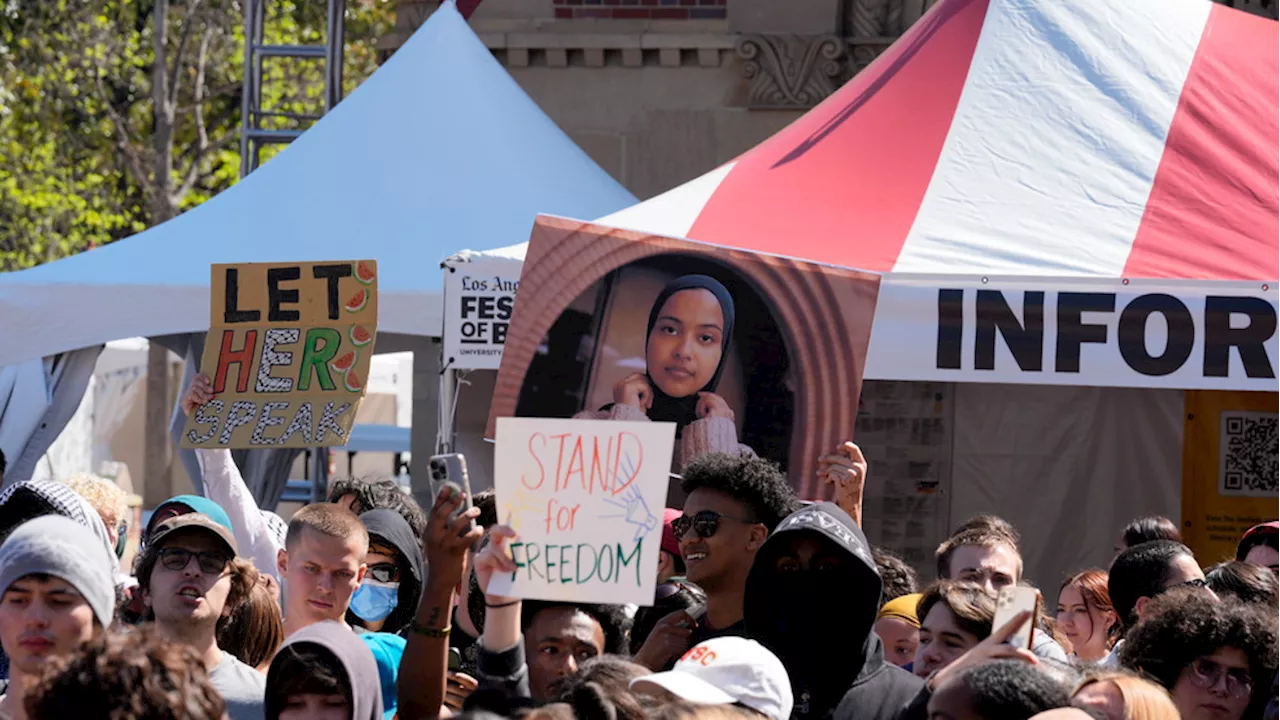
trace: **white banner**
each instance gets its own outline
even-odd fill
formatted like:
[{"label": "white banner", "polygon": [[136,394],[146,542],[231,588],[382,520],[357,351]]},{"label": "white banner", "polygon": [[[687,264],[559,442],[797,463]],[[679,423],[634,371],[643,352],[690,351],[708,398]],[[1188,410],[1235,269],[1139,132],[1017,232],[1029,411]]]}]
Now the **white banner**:
[{"label": "white banner", "polygon": [[444,316],[443,336],[445,367],[455,369],[499,369],[522,267],[518,260],[478,259],[472,261],[446,265],[444,273]]},{"label": "white banner", "polygon": [[498,516],[519,533],[510,545],[517,572],[492,576],[488,591],[498,595],[547,600],[652,605],[675,430],[675,423],[523,418],[499,418],[496,425],[495,484]]},{"label": "white banner", "polygon": [[999,279],[910,276],[886,274],[881,282],[864,378],[871,379],[956,381],[1059,385],[1277,391],[1277,293],[1275,283],[1206,283],[1151,280]]}]

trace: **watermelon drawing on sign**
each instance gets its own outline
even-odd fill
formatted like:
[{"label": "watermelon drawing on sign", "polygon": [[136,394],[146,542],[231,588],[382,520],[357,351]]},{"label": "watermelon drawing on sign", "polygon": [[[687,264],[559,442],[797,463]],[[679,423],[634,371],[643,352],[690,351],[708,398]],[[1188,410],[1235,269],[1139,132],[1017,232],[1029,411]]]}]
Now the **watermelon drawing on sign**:
[{"label": "watermelon drawing on sign", "polygon": [[361,325],[353,325],[349,330],[349,338],[355,347],[363,347],[368,345],[373,339],[373,335]]},{"label": "watermelon drawing on sign", "polygon": [[345,307],[346,311],[350,313],[356,313],[364,309],[368,303],[370,297],[370,293],[368,289],[361,289],[349,300]]},{"label": "watermelon drawing on sign", "polygon": [[345,374],[353,368],[358,359],[358,353],[355,351],[349,351],[330,362],[330,367],[337,372]]},{"label": "watermelon drawing on sign", "polygon": [[349,392],[358,393],[363,390],[363,384],[361,380],[353,369],[345,373],[343,382],[344,386]]},{"label": "watermelon drawing on sign", "polygon": [[373,269],[364,261],[358,261],[354,270],[354,276],[361,284],[369,285],[376,279],[376,274]]}]

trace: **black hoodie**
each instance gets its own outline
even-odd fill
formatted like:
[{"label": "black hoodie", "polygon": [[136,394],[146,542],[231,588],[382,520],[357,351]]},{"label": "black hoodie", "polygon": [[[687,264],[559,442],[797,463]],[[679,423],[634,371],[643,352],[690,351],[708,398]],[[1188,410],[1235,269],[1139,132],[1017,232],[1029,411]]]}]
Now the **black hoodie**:
[{"label": "black hoodie", "polygon": [[[784,662],[791,680],[796,705],[792,718],[821,720],[834,717],[838,720],[891,720],[899,715],[923,688],[923,681],[884,660],[882,643],[873,631],[882,585],[864,534],[850,516],[833,503],[813,503],[783,520],[760,549],[747,579],[744,602],[744,617],[748,635],[771,649]],[[778,560],[801,533],[810,533],[847,556],[840,570],[783,571],[777,568]]]},{"label": "black hoodie", "polygon": [[[424,562],[419,544],[409,524],[398,512],[388,509],[374,509],[361,514],[360,518],[364,524],[371,538],[375,537],[394,547],[400,553],[400,584],[397,607],[386,619],[382,627],[382,632],[399,634],[409,626],[417,610],[423,586],[425,573]],[[350,624],[363,627],[364,623],[348,609],[346,618]]]}]

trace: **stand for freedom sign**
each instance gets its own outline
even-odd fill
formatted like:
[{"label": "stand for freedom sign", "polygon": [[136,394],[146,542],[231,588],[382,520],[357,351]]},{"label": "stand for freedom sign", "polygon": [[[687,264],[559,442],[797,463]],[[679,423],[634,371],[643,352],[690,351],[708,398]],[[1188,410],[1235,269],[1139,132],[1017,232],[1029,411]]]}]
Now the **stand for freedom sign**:
[{"label": "stand for freedom sign", "polygon": [[492,576],[488,590],[494,594],[532,599],[623,604],[652,605],[664,510],[675,434],[675,423],[516,418],[496,420],[495,481],[499,518],[519,533],[510,546],[517,572]]},{"label": "stand for freedom sign", "polygon": [[345,444],[364,393],[376,333],[377,311],[377,268],[374,260],[313,263],[212,265],[212,318],[200,369],[212,379],[214,399],[194,411],[184,427],[180,446],[187,448],[317,447]]}]

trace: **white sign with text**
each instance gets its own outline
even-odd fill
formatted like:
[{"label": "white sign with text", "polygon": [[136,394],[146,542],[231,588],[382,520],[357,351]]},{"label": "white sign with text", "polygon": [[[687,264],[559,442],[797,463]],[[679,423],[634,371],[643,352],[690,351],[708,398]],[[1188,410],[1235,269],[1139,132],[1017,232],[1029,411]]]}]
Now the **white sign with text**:
[{"label": "white sign with text", "polygon": [[533,599],[602,603],[652,605],[675,431],[673,423],[524,418],[498,418],[496,426],[495,483],[498,517],[519,533],[510,546],[518,571],[493,577],[488,590],[494,594]]},{"label": "white sign with text", "polygon": [[447,265],[444,274],[444,297],[445,301],[443,339],[446,367],[454,369],[499,369],[518,287],[522,263],[517,261],[490,259]]}]

